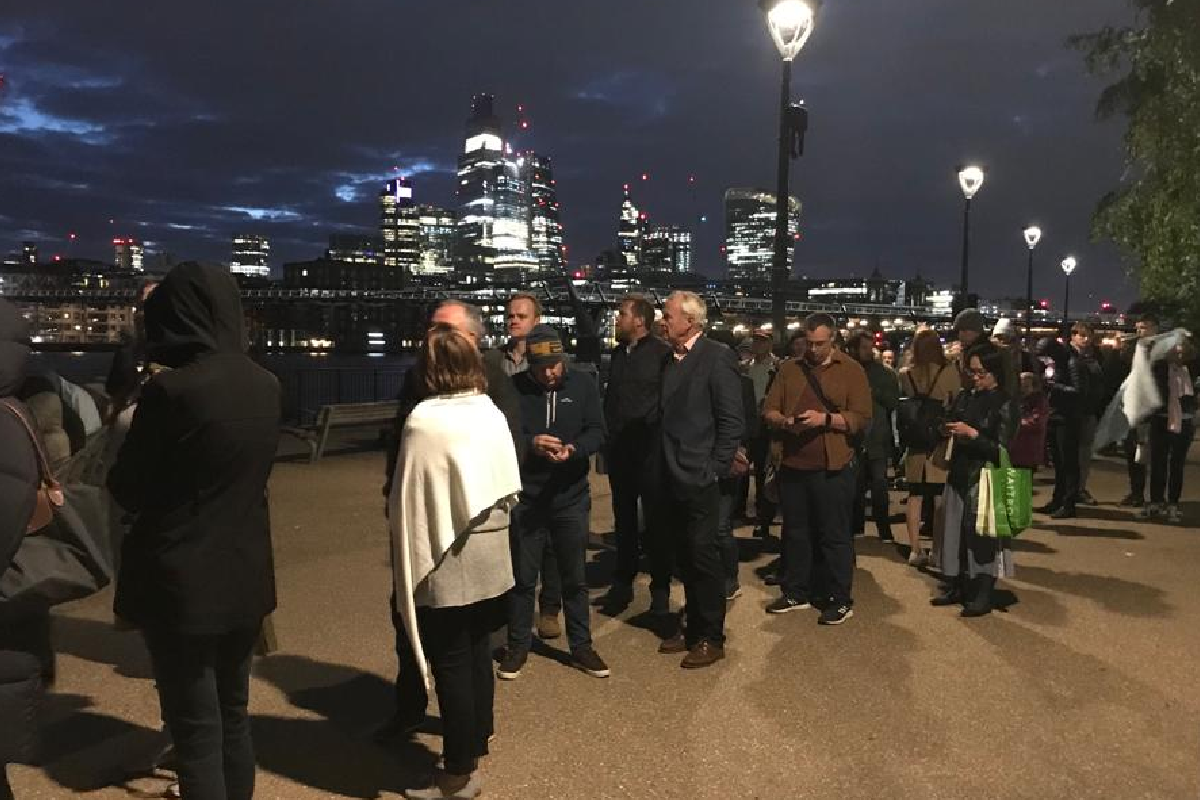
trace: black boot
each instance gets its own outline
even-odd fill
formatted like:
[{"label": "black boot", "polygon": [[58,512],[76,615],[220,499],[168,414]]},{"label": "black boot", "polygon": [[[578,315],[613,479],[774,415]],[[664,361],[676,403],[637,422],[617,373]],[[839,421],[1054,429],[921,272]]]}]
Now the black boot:
[{"label": "black boot", "polygon": [[981,575],[971,580],[972,597],[959,615],[967,618],[984,616],[990,613],[992,609],[991,598],[996,579],[989,575]]},{"label": "black boot", "polygon": [[962,576],[957,576],[949,579],[950,583],[944,590],[943,594],[930,599],[930,604],[936,607],[947,606],[959,604],[964,601],[963,582]]}]

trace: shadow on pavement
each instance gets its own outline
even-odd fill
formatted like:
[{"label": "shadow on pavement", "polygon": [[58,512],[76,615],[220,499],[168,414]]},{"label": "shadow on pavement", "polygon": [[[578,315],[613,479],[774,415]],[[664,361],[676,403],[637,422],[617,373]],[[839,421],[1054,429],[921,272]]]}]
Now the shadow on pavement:
[{"label": "shadow on pavement", "polygon": [[294,706],[315,713],[322,719],[298,719],[254,714],[253,724],[256,752],[261,768],[315,789],[356,798],[377,798],[381,791],[419,785],[437,764],[437,755],[419,741],[400,742],[385,749],[370,742],[369,733],[385,722],[395,704],[394,686],[383,678],[348,667],[292,655],[265,657],[255,665],[255,675],[279,688]]},{"label": "shadow on pavement", "polygon": [[1045,554],[1055,554],[1059,552],[1057,549],[1037,540],[1024,538],[1016,538],[1011,541],[1011,549],[1016,552],[1023,552]]},{"label": "shadow on pavement", "polygon": [[1114,539],[1134,541],[1145,539],[1145,536],[1136,530],[1123,529],[1092,528],[1079,525],[1073,525],[1058,524],[1054,525],[1047,525],[1043,529],[1061,536],[1106,539]]},{"label": "shadow on pavement", "polygon": [[42,745],[38,754],[38,759],[46,775],[63,787],[77,793],[94,791],[123,783],[128,776],[127,764],[123,762],[130,752],[150,752],[161,744],[161,732],[91,710],[92,700],[78,695],[52,694],[46,700],[43,717],[46,721],[40,732]]},{"label": "shadow on pavement", "polygon": [[116,628],[112,622],[66,616],[54,616],[52,637],[56,651],[95,663],[112,665],[117,674],[125,677],[150,680],[153,676],[149,658],[141,634],[133,630],[123,630]]},{"label": "shadow on pavement", "polygon": [[1098,603],[1108,610],[1123,614],[1137,616],[1168,616],[1173,608],[1165,602],[1165,592],[1159,588],[1114,577],[1082,573],[1062,572],[1034,566],[1019,566],[1016,574],[1019,580],[1037,585],[1054,592],[1076,595]]}]

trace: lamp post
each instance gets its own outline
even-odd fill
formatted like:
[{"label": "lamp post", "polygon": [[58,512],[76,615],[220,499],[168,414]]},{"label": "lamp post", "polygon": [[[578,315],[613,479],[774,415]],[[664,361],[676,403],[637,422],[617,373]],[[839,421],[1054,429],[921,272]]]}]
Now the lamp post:
[{"label": "lamp post", "polygon": [[1036,225],[1031,224],[1025,228],[1023,232],[1025,241],[1028,247],[1027,290],[1025,320],[1025,337],[1028,342],[1030,336],[1033,305],[1033,286],[1034,252],[1042,236],[1042,230]]},{"label": "lamp post", "polygon": [[1078,266],[1078,260],[1073,256],[1069,255],[1060,262],[1062,269],[1066,277],[1065,282],[1065,286],[1063,312],[1063,324],[1064,336],[1069,330],[1069,311],[1070,289],[1070,279],[1072,274]]},{"label": "lamp post", "polygon": [[786,333],[786,303],[785,288],[791,260],[788,254],[795,248],[788,229],[790,190],[789,160],[791,156],[793,125],[789,118],[792,62],[812,33],[815,16],[814,6],[804,0],[760,0],[760,7],[765,12],[770,32],[782,58],[782,64],[776,204],[776,217],[771,281],[772,289],[772,316],[773,330],[777,343],[782,347]]},{"label": "lamp post", "polygon": [[964,205],[962,259],[960,281],[960,295],[956,310],[960,311],[968,305],[969,283],[970,215],[972,199],[979,191],[985,181],[985,171],[977,165],[969,165],[959,168],[958,175],[958,180],[965,199]]}]

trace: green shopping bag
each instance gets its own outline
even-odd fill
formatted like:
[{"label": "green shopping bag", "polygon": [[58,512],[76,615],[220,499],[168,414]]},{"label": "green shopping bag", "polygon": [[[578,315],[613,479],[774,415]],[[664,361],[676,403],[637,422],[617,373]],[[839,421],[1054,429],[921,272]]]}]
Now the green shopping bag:
[{"label": "green shopping bag", "polygon": [[1003,538],[1014,537],[1032,525],[1032,474],[1030,470],[1012,467],[1006,448],[1000,447],[1000,466],[987,465],[981,471],[978,503],[976,511],[976,530],[981,535]]}]

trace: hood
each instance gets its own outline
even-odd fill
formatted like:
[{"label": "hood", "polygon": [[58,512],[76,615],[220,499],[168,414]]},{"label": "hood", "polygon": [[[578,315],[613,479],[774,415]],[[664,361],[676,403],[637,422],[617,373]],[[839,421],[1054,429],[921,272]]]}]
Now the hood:
[{"label": "hood", "polygon": [[30,352],[27,322],[8,300],[0,299],[0,396],[12,396],[25,379]]},{"label": "hood", "polygon": [[148,357],[152,361],[170,367],[179,367],[206,355],[217,353],[243,353],[246,348],[244,317],[238,287],[231,273],[222,268],[187,262],[172,269],[145,303],[145,325]]}]

